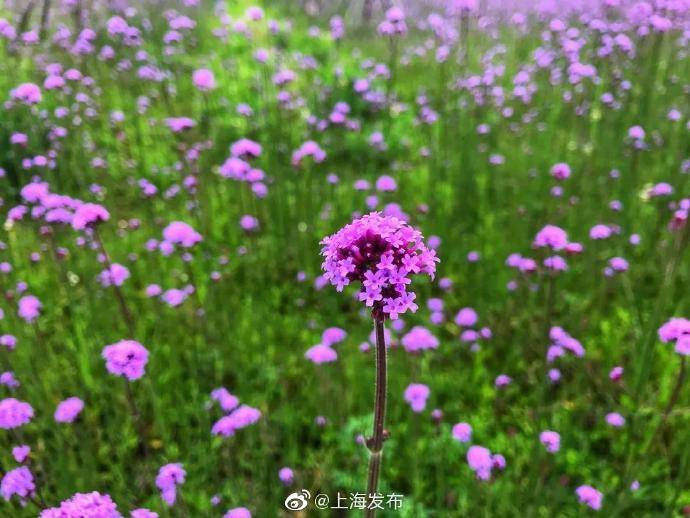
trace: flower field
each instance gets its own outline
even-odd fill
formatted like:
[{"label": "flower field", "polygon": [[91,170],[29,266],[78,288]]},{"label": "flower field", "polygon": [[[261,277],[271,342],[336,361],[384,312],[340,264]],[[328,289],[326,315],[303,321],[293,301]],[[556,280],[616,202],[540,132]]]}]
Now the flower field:
[{"label": "flower field", "polygon": [[415,517],[633,517],[690,515],[690,392],[687,375],[690,335],[690,4],[687,0],[458,0],[253,2],[213,0],[4,0],[0,16],[0,516],[55,518],[366,516]]}]

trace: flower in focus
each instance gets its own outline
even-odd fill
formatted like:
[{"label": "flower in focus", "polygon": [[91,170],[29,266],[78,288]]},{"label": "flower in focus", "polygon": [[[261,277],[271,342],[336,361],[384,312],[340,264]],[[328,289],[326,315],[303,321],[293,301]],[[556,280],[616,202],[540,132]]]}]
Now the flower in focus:
[{"label": "flower in focus", "polygon": [[324,276],[340,291],[355,280],[362,283],[358,298],[371,308],[375,318],[387,317],[394,319],[408,311],[414,312],[418,308],[414,301],[417,294],[407,290],[412,274],[424,273],[433,278],[438,260],[434,251],[427,248],[423,243],[421,233],[397,218],[384,216],[378,213],[371,213],[348,224],[335,234],[322,240],[322,254],[325,259],[322,266],[325,272]]}]

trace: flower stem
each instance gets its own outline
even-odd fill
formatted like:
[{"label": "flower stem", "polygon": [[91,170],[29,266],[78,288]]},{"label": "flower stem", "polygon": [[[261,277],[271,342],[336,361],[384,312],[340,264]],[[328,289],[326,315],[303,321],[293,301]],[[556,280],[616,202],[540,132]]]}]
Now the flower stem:
[{"label": "flower stem", "polygon": [[[373,434],[367,442],[370,453],[368,475],[367,496],[377,494],[379,477],[381,466],[384,437],[384,428],[387,386],[387,355],[384,332],[384,318],[374,316],[376,340],[376,377]],[[366,516],[370,518],[375,516],[375,509],[367,509]]]},{"label": "flower stem", "polygon": [[[119,286],[114,283],[111,283],[124,320],[130,335],[130,336],[134,337],[134,321],[123,294]],[[95,240],[103,254],[106,266],[110,273],[112,264],[108,253],[104,246],[103,242],[96,228],[94,226],[93,235]]]},{"label": "flower stem", "polygon": [[128,380],[124,380],[126,397],[132,416],[134,427],[137,435],[139,450],[143,457],[148,457],[148,449],[146,441],[145,432],[141,418],[141,413],[137,404],[136,403],[130,382]]}]

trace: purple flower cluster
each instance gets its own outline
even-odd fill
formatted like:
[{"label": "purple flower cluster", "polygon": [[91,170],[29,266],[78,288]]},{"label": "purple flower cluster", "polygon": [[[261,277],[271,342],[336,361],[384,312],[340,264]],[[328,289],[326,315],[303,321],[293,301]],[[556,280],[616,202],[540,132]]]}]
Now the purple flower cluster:
[{"label": "purple flower cluster", "polygon": [[177,486],[184,484],[186,473],[181,463],[169,463],[160,468],[155,481],[156,485],[161,493],[161,497],[168,506],[173,506],[176,500]]},{"label": "purple flower cluster", "polygon": [[35,487],[33,476],[30,470],[25,466],[21,466],[5,473],[0,484],[0,492],[5,500],[8,501],[16,494],[23,503],[34,495]]},{"label": "purple flower cluster", "polygon": [[672,318],[658,329],[658,335],[661,341],[665,343],[675,343],[675,352],[681,355],[686,356],[690,355],[690,320],[683,318]]},{"label": "purple flower cluster", "polygon": [[323,344],[317,344],[305,351],[304,357],[315,364],[319,364],[335,362],[338,356],[336,350],[331,347],[331,346]]},{"label": "purple flower cluster", "polygon": [[59,423],[72,423],[80,414],[84,407],[84,403],[79,397],[71,397],[59,403],[55,411],[54,416],[55,421]]},{"label": "purple flower cluster", "polygon": [[404,398],[410,405],[414,413],[421,413],[426,407],[427,400],[430,394],[430,390],[428,386],[424,384],[413,383],[413,384],[408,385],[404,393]]},{"label": "purple flower cluster", "polygon": [[264,171],[251,165],[250,160],[261,156],[262,152],[262,147],[259,143],[249,139],[243,138],[233,143],[230,147],[230,156],[219,168],[219,173],[222,177],[232,179],[241,182],[246,182],[250,184],[253,194],[258,198],[263,198],[267,195],[268,191],[265,181],[266,176]]},{"label": "purple flower cluster", "polygon": [[111,374],[124,377],[129,381],[134,381],[140,378],[144,375],[149,354],[147,349],[141,344],[133,340],[121,340],[105,347],[102,352],[102,356],[106,361],[106,368]]},{"label": "purple flower cluster", "polygon": [[228,510],[223,516],[223,518],[251,518],[251,513],[247,508],[243,507],[238,507]]},{"label": "purple flower cluster", "polygon": [[262,416],[261,411],[248,405],[242,404],[229,414],[224,416],[214,423],[212,427],[211,433],[218,436],[229,437],[234,435],[236,431],[249,426],[257,422]]},{"label": "purple flower cluster", "polygon": [[551,363],[560,357],[564,356],[568,351],[578,357],[584,356],[585,350],[580,341],[574,338],[562,328],[554,325],[550,330],[549,336],[553,343],[548,349],[546,357],[548,362]]},{"label": "purple flower cluster", "polygon": [[118,287],[123,285],[126,280],[131,276],[128,268],[118,263],[114,263],[99,273],[98,278],[99,283],[104,287],[116,286]]},{"label": "purple flower cluster", "polygon": [[34,410],[30,404],[13,398],[6,398],[0,402],[0,428],[5,429],[12,429],[20,427],[29,423],[34,415]]},{"label": "purple flower cluster", "polygon": [[322,163],[326,158],[326,152],[314,141],[305,141],[297,150],[295,150],[292,155],[292,163],[295,167],[299,166],[305,157],[311,156],[315,163]]},{"label": "purple flower cluster", "polygon": [[104,495],[94,491],[90,493],[77,493],[68,499],[62,502],[59,507],[46,509],[42,511],[39,518],[123,518],[117,509],[117,505],[112,500],[110,496],[106,494]]},{"label": "purple flower cluster", "polygon": [[471,425],[465,422],[461,422],[454,425],[451,431],[453,438],[458,441],[464,443],[471,441],[473,431]]},{"label": "purple flower cluster", "polygon": [[576,490],[576,494],[581,503],[585,504],[594,510],[600,510],[602,505],[603,499],[603,494],[590,485],[581,485]]},{"label": "purple flower cluster", "polygon": [[421,326],[415,326],[406,334],[402,337],[401,342],[406,351],[412,353],[430,349],[436,349],[439,345],[439,341],[437,337],[432,334],[429,330]]},{"label": "purple flower cluster", "polygon": [[560,435],[554,431],[546,430],[541,432],[539,436],[540,442],[545,446],[546,450],[550,453],[557,453],[560,449]]},{"label": "purple flower cluster", "polygon": [[422,234],[398,218],[384,216],[375,212],[355,220],[341,229],[337,233],[322,240],[322,254],[325,259],[322,266],[325,272],[324,277],[340,291],[352,282],[360,281],[362,284],[359,297],[372,311],[375,317],[397,319],[399,315],[408,311],[415,312],[418,306],[414,303],[416,293],[407,290],[412,274],[424,273],[433,278],[438,260],[435,251],[426,247],[422,239]]},{"label": "purple flower cluster", "polygon": [[211,398],[216,401],[224,412],[228,413],[235,409],[239,404],[239,399],[235,396],[230,393],[227,389],[223,387],[219,387],[211,392]]},{"label": "purple flower cluster", "polygon": [[504,469],[506,464],[503,456],[499,454],[492,454],[490,450],[482,446],[474,445],[467,450],[467,461],[471,470],[474,471],[478,479],[484,481],[489,480],[493,469]]},{"label": "purple flower cluster", "polygon": [[32,295],[27,295],[20,298],[18,302],[18,314],[21,318],[30,323],[36,320],[40,314],[42,304],[38,298]]}]

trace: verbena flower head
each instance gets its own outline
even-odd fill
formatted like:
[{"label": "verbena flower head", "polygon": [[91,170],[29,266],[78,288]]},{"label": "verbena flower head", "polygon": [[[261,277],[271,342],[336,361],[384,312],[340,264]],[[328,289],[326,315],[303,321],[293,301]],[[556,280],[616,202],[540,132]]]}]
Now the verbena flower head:
[{"label": "verbena flower head", "polygon": [[223,518],[251,518],[251,513],[247,508],[243,507],[237,507],[239,508],[234,508],[227,511],[223,516]]},{"label": "verbena flower head", "polygon": [[455,322],[458,326],[463,327],[471,327],[475,325],[478,320],[478,316],[476,312],[473,308],[469,307],[465,307],[460,310],[457,314],[455,318]]},{"label": "verbena flower head", "polygon": [[421,326],[415,326],[402,338],[401,342],[406,351],[411,352],[415,352],[430,349],[436,349],[439,345],[439,340],[427,329]]},{"label": "verbena flower head", "polygon": [[566,232],[562,229],[554,225],[545,225],[537,234],[532,245],[537,248],[549,247],[554,250],[562,250],[568,243],[568,237]]},{"label": "verbena flower head", "polygon": [[280,480],[284,485],[288,486],[292,484],[294,480],[294,474],[293,470],[289,467],[284,467],[279,470],[278,476]]},{"label": "verbena flower head", "polygon": [[346,331],[340,328],[336,327],[330,327],[325,330],[322,334],[322,338],[321,343],[328,346],[334,345],[343,341],[347,336]]},{"label": "verbena flower head", "polygon": [[158,514],[154,512],[144,508],[138,508],[140,509],[136,509],[131,512],[131,518],[159,518]]},{"label": "verbena flower head", "polygon": [[318,344],[308,349],[305,353],[305,358],[316,364],[320,364],[333,362],[337,360],[337,353],[334,349],[329,346],[321,344]]},{"label": "verbena flower head", "polygon": [[451,432],[454,439],[458,440],[457,441],[465,443],[471,441],[472,435],[472,428],[470,424],[463,422],[454,425]]},{"label": "verbena flower head", "polygon": [[213,89],[216,87],[216,83],[214,75],[212,71],[208,69],[198,69],[193,72],[192,80],[194,84],[199,90],[204,91],[208,91]]},{"label": "verbena flower head", "polygon": [[185,482],[186,473],[181,463],[170,463],[161,467],[156,478],[156,485],[161,492],[161,498],[165,501],[168,506],[172,506],[175,502],[176,498],[176,487]]},{"label": "verbena flower head", "polygon": [[590,507],[591,509],[598,510],[601,508],[603,499],[603,494],[597,490],[593,487],[588,485],[583,485],[576,488],[576,493],[581,503],[583,503]]},{"label": "verbena flower head", "polygon": [[10,350],[14,350],[16,346],[17,342],[16,336],[8,334],[4,334],[6,335],[0,335],[0,346],[2,346],[6,347]]},{"label": "verbena flower head", "polygon": [[625,422],[625,418],[620,414],[616,412],[612,412],[607,414],[605,418],[608,424],[613,427],[620,427],[624,426]]},{"label": "verbena flower head", "polygon": [[193,246],[202,240],[202,236],[186,223],[179,221],[174,221],[167,226],[163,231],[163,237],[166,242],[186,248],[192,247]]},{"label": "verbena flower head", "polygon": [[13,447],[12,451],[12,455],[16,462],[23,463],[28,457],[30,455],[31,449],[28,445],[21,445]]},{"label": "verbena flower head", "polygon": [[100,222],[109,221],[110,216],[109,212],[101,205],[89,203],[84,203],[77,208],[71,221],[72,227],[76,230],[83,230],[91,227]]},{"label": "verbena flower head", "polygon": [[398,218],[385,216],[374,212],[353,221],[334,234],[322,240],[322,254],[325,259],[322,265],[324,276],[340,291],[352,282],[360,281],[362,284],[359,299],[372,309],[372,314],[377,318],[383,319],[386,315],[393,320],[408,311],[415,312],[418,306],[414,303],[416,293],[407,290],[412,274],[425,273],[433,279],[438,259],[434,250],[430,250],[424,243],[422,234]]},{"label": "verbena flower head", "polygon": [[98,281],[103,287],[116,286],[122,286],[126,280],[131,276],[128,268],[118,263],[113,263],[107,268],[101,271],[98,277]]},{"label": "verbena flower head", "polygon": [[410,405],[413,411],[417,413],[421,412],[425,409],[427,400],[430,394],[430,390],[428,386],[424,384],[410,384],[406,389],[404,393],[404,398]]},{"label": "verbena flower head", "polygon": [[683,318],[672,318],[658,329],[658,335],[661,341],[665,343],[675,343],[675,352],[681,355],[686,356],[690,355],[690,320]]},{"label": "verbena flower head", "polygon": [[32,105],[40,102],[42,98],[40,88],[36,84],[30,83],[23,83],[11,90],[10,94],[11,98],[28,105]]},{"label": "verbena flower head", "polygon": [[570,166],[566,163],[557,163],[553,165],[550,172],[553,177],[558,180],[564,180],[570,177],[571,171]]},{"label": "verbena flower head", "polygon": [[0,401],[0,428],[5,429],[13,429],[24,425],[30,422],[34,414],[34,410],[30,404],[13,398],[8,398]]},{"label": "verbena flower head", "polygon": [[54,414],[55,421],[59,423],[72,423],[78,416],[84,408],[84,403],[79,397],[71,397],[59,403]]},{"label": "verbena flower head", "polygon": [[106,361],[106,368],[111,374],[125,377],[130,381],[136,380],[142,377],[145,372],[145,367],[148,361],[148,350],[141,344],[133,340],[121,340],[105,347],[102,352],[102,356]]},{"label": "verbena flower head", "polygon": [[117,507],[109,495],[102,495],[96,491],[89,493],[77,493],[70,498],[62,502],[59,507],[46,509],[41,513],[39,518],[122,518],[122,515],[118,512]]},{"label": "verbena flower head", "polygon": [[40,315],[40,311],[42,307],[42,304],[38,298],[32,295],[27,295],[20,298],[18,302],[18,315],[27,322],[31,323]]},{"label": "verbena flower head", "polygon": [[220,419],[212,426],[212,435],[220,435],[226,437],[234,435],[235,431],[246,427],[257,422],[261,417],[261,412],[257,409],[243,404],[230,414],[225,416]]},{"label": "verbena flower head", "polygon": [[216,401],[224,412],[230,412],[236,408],[239,404],[239,399],[235,396],[230,393],[227,389],[223,387],[219,387],[211,392],[211,398]]},{"label": "verbena flower head", "polygon": [[193,128],[196,124],[194,120],[188,117],[171,117],[165,119],[165,123],[168,127],[173,133],[180,133],[186,130]]},{"label": "verbena flower head", "polygon": [[557,432],[546,430],[541,432],[539,438],[541,443],[545,446],[546,450],[550,453],[555,453],[559,451],[560,447],[560,436]]},{"label": "verbena flower head", "polygon": [[0,492],[5,500],[8,501],[16,494],[22,502],[25,501],[32,496],[35,490],[35,486],[33,476],[30,470],[25,465],[6,472],[0,483]]},{"label": "verbena flower head", "polygon": [[466,457],[469,466],[480,480],[488,480],[491,475],[491,471],[493,467],[493,459],[490,450],[481,446],[473,445],[468,449]]}]

